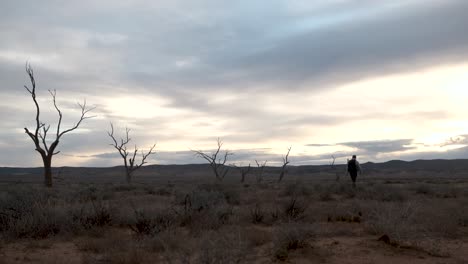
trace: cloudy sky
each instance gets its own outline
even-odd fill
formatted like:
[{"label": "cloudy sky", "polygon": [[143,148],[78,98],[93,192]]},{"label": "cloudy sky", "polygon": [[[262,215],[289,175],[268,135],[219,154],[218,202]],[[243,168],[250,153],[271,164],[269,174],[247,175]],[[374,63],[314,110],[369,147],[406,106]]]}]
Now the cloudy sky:
[{"label": "cloudy sky", "polygon": [[23,127],[34,127],[35,109],[30,96],[22,86],[29,83],[24,67],[27,60],[34,68],[43,121],[54,124],[58,121],[47,89],[57,89],[57,102],[64,114],[64,129],[70,126],[80,117],[76,102],[86,99],[88,104],[95,105],[94,118],[86,121],[80,129],[64,136],[59,146],[61,153],[54,158],[54,166],[110,166],[122,163],[111,147],[107,131],[112,121],[118,134],[130,128],[133,143],[144,149],[156,143],[157,154],[149,162],[160,164],[198,163],[203,161],[192,154],[191,149],[209,150],[216,146],[216,138],[221,137],[225,147],[234,152],[231,163],[254,163],[255,159],[268,160],[271,165],[277,164],[290,146],[292,165],[329,163],[333,154],[341,164],[352,154],[357,154],[360,160],[377,162],[396,159],[468,158],[468,15],[468,0],[411,0],[399,1],[343,0],[313,1],[307,0],[201,1],[161,0],[150,1],[138,0],[90,0],[70,1],[2,0],[0,4],[0,120],[0,166],[41,166],[41,161]]}]

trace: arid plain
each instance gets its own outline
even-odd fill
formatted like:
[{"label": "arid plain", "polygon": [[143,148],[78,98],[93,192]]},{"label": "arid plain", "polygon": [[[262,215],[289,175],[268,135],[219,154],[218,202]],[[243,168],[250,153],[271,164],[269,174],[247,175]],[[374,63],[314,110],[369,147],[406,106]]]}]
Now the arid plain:
[{"label": "arid plain", "polygon": [[353,188],[344,166],[291,166],[282,182],[278,182],[279,168],[267,167],[261,176],[258,170],[253,169],[242,184],[240,172],[233,167],[223,181],[217,181],[207,165],[147,166],[138,171],[132,184],[125,183],[123,168],[55,168],[55,186],[51,188],[43,187],[40,169],[1,168],[0,229],[2,239],[0,245],[0,263],[273,263],[468,263],[468,160],[406,162],[395,161],[379,164],[363,163],[364,174],[358,176],[357,188]]}]

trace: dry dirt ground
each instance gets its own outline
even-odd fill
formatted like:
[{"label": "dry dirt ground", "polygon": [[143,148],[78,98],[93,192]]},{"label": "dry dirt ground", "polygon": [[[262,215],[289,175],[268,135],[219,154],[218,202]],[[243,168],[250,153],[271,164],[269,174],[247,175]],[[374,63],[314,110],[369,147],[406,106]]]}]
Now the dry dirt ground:
[{"label": "dry dirt ground", "polygon": [[253,174],[245,184],[234,178],[219,182],[208,176],[199,179],[170,177],[148,182],[136,178],[134,184],[112,183],[58,183],[51,189],[44,188],[40,184],[6,183],[0,185],[0,263],[273,263],[451,263],[468,263],[468,178],[437,179],[429,176],[416,178],[372,177],[361,178],[356,189],[352,187],[347,177],[335,182],[334,177],[318,179],[288,175],[284,182],[278,183],[274,177],[266,177],[258,184]]}]

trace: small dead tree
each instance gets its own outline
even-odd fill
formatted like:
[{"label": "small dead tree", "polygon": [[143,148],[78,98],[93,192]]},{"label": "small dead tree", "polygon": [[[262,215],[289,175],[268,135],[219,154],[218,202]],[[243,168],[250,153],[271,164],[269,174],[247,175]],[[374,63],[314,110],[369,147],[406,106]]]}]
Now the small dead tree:
[{"label": "small dead tree", "polygon": [[40,116],[40,107],[37,101],[36,87],[36,83],[33,70],[30,64],[27,62],[25,67],[31,83],[31,88],[24,84],[24,87],[30,94],[33,100],[36,110],[36,115],[35,117],[36,125],[35,129],[31,131],[27,128],[24,128],[25,132],[32,140],[35,146],[35,150],[40,154],[43,162],[44,172],[44,185],[51,188],[53,184],[52,171],[52,160],[53,156],[59,153],[56,149],[62,137],[66,134],[78,128],[85,119],[93,118],[87,114],[95,108],[93,107],[87,107],[86,101],[77,104],[81,110],[81,115],[78,121],[70,128],[63,130],[61,128],[63,115],[56,101],[56,90],[49,90],[49,92],[52,97],[54,107],[58,114],[58,120],[56,129],[54,129],[55,139],[49,141],[47,137],[50,129],[50,124],[42,123]]},{"label": "small dead tree", "polygon": [[242,167],[241,165],[239,166],[234,165],[239,171],[241,175],[241,183],[244,183],[245,181],[246,176],[247,176],[251,169],[251,164],[249,163],[250,164],[246,167]]},{"label": "small dead tree", "polygon": [[221,152],[220,154],[223,143],[218,137],[217,142],[217,148],[213,153],[209,154],[206,153],[200,150],[192,150],[195,154],[195,155],[200,157],[204,159],[209,162],[211,168],[217,180],[222,181],[228,172],[230,167],[225,165],[228,159],[228,156],[233,155],[233,153],[227,150],[222,155]]},{"label": "small dead tree", "polygon": [[340,176],[339,172],[336,171],[335,167],[335,163],[336,157],[333,155],[331,156],[332,160],[330,164],[331,170],[333,172],[335,172],[336,178],[335,180],[338,182],[340,181]]},{"label": "small dead tree", "polygon": [[258,183],[262,182],[263,179],[263,175],[265,167],[267,163],[267,161],[266,159],[263,163],[259,163],[256,159],[255,161],[257,166],[256,174],[256,178],[257,182]]},{"label": "small dead tree", "polygon": [[112,139],[113,143],[109,144],[117,150],[124,161],[124,165],[126,174],[126,181],[130,184],[132,180],[133,173],[147,163],[146,160],[150,155],[155,154],[153,151],[156,145],[151,146],[148,152],[141,151],[141,159],[139,163],[135,162],[138,151],[139,150],[136,145],[135,145],[133,150],[128,150],[127,146],[131,140],[129,134],[131,129],[126,128],[125,137],[120,139],[119,143],[114,135],[114,128],[112,123],[110,123],[111,129],[108,133],[109,137]]},{"label": "small dead tree", "polygon": [[281,182],[283,178],[287,171],[287,165],[291,162],[288,159],[291,148],[290,146],[288,149],[288,150],[287,154],[283,157],[283,163],[279,177],[278,183],[279,182]]}]

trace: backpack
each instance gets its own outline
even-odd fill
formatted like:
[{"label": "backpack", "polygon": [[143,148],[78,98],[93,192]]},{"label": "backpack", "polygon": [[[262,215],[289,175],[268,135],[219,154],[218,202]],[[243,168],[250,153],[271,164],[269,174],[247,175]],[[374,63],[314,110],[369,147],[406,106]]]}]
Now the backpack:
[{"label": "backpack", "polygon": [[348,161],[348,172],[357,172],[356,160],[351,159],[351,160]]}]

